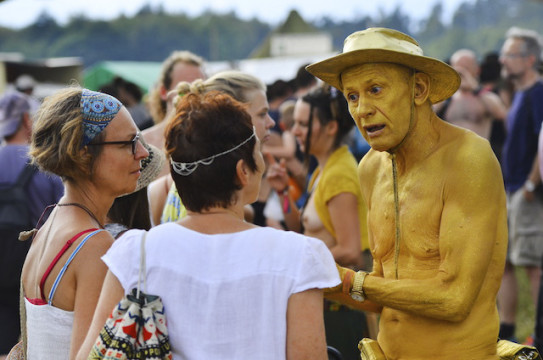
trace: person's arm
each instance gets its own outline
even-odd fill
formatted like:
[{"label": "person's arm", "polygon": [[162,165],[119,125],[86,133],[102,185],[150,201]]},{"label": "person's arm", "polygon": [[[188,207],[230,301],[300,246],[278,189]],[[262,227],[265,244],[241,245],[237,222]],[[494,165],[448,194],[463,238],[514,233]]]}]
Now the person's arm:
[{"label": "person's arm", "polygon": [[157,179],[150,183],[148,187],[149,199],[151,214],[152,226],[160,225],[162,214],[166,200],[170,187],[173,182],[171,175],[167,174]]},{"label": "person's arm", "polygon": [[[77,360],[86,360],[101,330],[105,324],[107,319],[116,305],[117,305],[124,295],[124,289],[116,277],[109,271],[108,271],[104,281],[100,297],[91,323],[84,328],[86,336],[77,355]],[[86,311],[91,314],[93,312]]]},{"label": "person's arm", "polygon": [[[533,162],[531,170],[529,174],[526,183],[530,182],[536,187],[540,185],[541,181],[541,176],[539,166],[539,157],[537,154]],[[526,200],[531,201],[534,199],[534,192],[533,190],[528,188],[525,183],[524,187],[523,188],[523,193]]]},{"label": "person's arm", "polygon": [[300,214],[295,202],[290,195],[288,190],[289,186],[288,175],[287,175],[285,158],[281,160],[278,164],[272,156],[266,153],[269,165],[266,175],[266,180],[269,184],[277,193],[280,199],[285,223],[288,229],[297,232],[301,232],[301,227]]},{"label": "person's arm", "polygon": [[336,234],[336,243],[330,250],[336,262],[343,266],[359,265],[360,259],[360,240],[361,236],[360,231],[360,223],[361,219],[358,218],[358,205],[356,196],[351,193],[340,193],[328,201],[327,205],[333,227]]},{"label": "person's arm", "polygon": [[[324,290],[324,297],[329,300],[338,302],[358,310],[368,311],[376,313],[380,313],[383,307],[366,298],[362,303],[351,298],[351,292],[355,275],[355,271],[351,269],[343,267],[337,264],[336,265],[341,281],[341,283],[337,286],[330,288]],[[378,271],[379,267],[378,263],[374,260],[372,276],[382,277],[382,273]]]},{"label": "person's arm", "polygon": [[491,118],[496,120],[505,121],[507,114],[507,109],[498,95],[494,93],[489,91],[482,94],[481,98],[486,108],[488,113]]},{"label": "person's arm", "polygon": [[107,269],[106,265],[100,259],[106,252],[112,244],[113,239],[109,233],[104,231],[97,234],[91,238],[86,246],[82,247],[80,252],[71,266],[75,266],[76,288],[74,307],[74,319],[71,340],[70,359],[74,359],[80,348],[84,340],[90,325],[101,291],[104,279],[106,275]]},{"label": "person's arm", "polygon": [[288,360],[317,359],[325,360],[328,358],[327,354],[323,315],[323,291],[318,289],[312,289],[297,293],[290,296],[287,309],[287,324],[286,357]]}]

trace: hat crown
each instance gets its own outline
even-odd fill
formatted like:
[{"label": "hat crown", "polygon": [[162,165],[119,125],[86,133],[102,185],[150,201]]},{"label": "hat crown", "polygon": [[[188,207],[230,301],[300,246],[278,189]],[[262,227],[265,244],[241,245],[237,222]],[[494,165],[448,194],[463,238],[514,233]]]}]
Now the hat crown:
[{"label": "hat crown", "polygon": [[396,30],[384,28],[370,28],[368,29],[356,32],[350,35],[345,39],[344,44],[343,53],[347,53],[352,51],[376,49],[381,50],[386,50],[405,53],[419,56],[423,56],[423,51],[417,42],[409,36]]}]

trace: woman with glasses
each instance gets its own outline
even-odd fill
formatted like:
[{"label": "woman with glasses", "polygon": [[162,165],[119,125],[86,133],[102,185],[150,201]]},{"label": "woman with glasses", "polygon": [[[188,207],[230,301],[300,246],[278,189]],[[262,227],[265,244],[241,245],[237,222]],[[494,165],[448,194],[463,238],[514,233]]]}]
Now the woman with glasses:
[{"label": "woman with glasses", "polygon": [[148,152],[139,141],[139,131],[127,110],[114,97],[84,89],[72,87],[62,90],[46,99],[36,115],[29,153],[33,161],[43,170],[61,176],[64,186],[64,195],[50,212],[48,218],[35,234],[22,273],[22,282],[26,315],[26,350],[28,359],[65,359],[74,358],[90,325],[107,268],[100,258],[112,244],[114,238],[102,228],[115,197],[135,191],[140,174],[140,162],[148,156]]},{"label": "woman with glasses", "polygon": [[[147,233],[145,248],[147,275],[147,292],[161,297],[164,306],[173,359],[316,359],[327,359],[322,312],[323,289],[338,284],[337,272],[332,256],[321,241],[298,234],[256,225],[244,221],[244,206],[255,201],[258,195],[265,165],[260,149],[260,141],[246,106],[223,93],[213,91],[202,94],[196,90],[185,93],[177,108],[176,116],[167,124],[166,151],[170,159],[172,176],[188,214],[178,221],[155,226]],[[129,230],[117,240],[103,258],[109,269],[95,316],[79,358],[86,359],[114,305],[137,284],[142,230]]]},{"label": "woman with glasses", "polygon": [[[303,209],[298,209],[289,194],[288,178],[284,163],[271,165],[266,178],[281,197],[286,224],[289,229],[322,240],[330,250],[336,262],[344,267],[359,268],[363,266],[361,247],[367,249],[367,228],[364,222],[366,210],[361,194],[356,160],[343,141],[354,125],[344,95],[326,84],[311,91],[296,102],[294,110],[294,124],[292,131],[306,157],[314,156],[318,164],[309,181],[307,189],[308,197]],[[327,343],[336,348],[347,358],[359,358],[357,347],[361,332],[367,334],[366,322],[363,314],[335,303],[325,301],[325,319]],[[364,265],[371,265],[370,257],[366,256]]]}]

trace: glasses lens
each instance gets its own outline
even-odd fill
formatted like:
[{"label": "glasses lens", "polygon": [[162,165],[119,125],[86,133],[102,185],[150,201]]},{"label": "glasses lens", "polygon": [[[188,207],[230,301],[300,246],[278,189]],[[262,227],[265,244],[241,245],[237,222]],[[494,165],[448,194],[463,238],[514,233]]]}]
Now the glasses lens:
[{"label": "glasses lens", "polygon": [[134,138],[132,141],[132,152],[134,156],[136,153],[137,144],[139,140],[140,137],[139,132]]}]

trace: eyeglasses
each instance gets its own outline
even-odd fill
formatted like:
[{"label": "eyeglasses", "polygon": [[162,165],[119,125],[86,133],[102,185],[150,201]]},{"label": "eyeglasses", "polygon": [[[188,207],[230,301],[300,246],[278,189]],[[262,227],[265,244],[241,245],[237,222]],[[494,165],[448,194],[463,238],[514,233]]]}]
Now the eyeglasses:
[{"label": "eyeglasses", "polygon": [[529,55],[525,53],[501,53],[500,56],[502,58],[511,58],[509,59],[518,58],[526,57]]},{"label": "eyeglasses", "polygon": [[114,144],[121,145],[131,145],[131,150],[133,155],[137,154],[136,153],[137,144],[140,138],[141,134],[139,131],[132,140],[126,141],[111,141],[95,143],[89,143],[88,146],[95,145],[116,145]]}]

